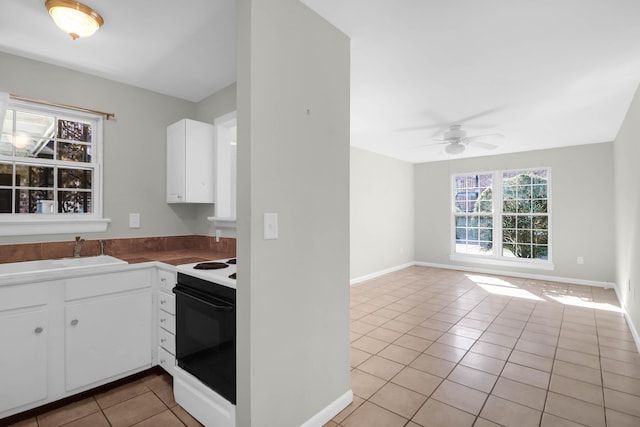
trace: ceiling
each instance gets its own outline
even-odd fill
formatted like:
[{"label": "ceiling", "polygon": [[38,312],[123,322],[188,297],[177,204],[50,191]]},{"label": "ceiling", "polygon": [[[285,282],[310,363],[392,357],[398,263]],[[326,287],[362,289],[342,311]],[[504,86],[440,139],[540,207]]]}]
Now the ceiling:
[{"label": "ceiling", "polygon": [[73,40],[56,27],[44,5],[46,0],[0,0],[0,51],[6,52],[69,68],[187,100],[197,102],[236,81],[236,0],[183,0],[177,1],[81,0],[104,18],[104,25],[90,38]]},{"label": "ceiling", "polygon": [[[434,161],[611,141],[615,138],[640,79],[640,3],[636,0],[454,0],[450,1],[430,0],[301,0],[351,37],[351,145],[411,162]],[[84,0],[105,18],[105,25],[92,37],[74,41],[55,27],[44,7],[44,0],[1,0],[0,5],[0,50],[74,69],[195,102],[236,81],[235,0],[185,0],[165,3],[123,0]],[[501,134],[504,138],[487,141],[499,146],[492,151],[470,144],[461,156],[446,155],[443,144],[431,146],[450,124],[462,124],[470,135]]]}]

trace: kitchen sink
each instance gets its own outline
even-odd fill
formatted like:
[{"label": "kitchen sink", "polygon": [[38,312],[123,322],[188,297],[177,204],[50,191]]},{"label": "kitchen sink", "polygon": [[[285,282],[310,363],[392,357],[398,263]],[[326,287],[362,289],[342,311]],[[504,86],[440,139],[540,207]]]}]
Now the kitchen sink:
[{"label": "kitchen sink", "polygon": [[95,256],[75,258],[52,259],[20,262],[0,264],[0,277],[8,275],[31,273],[36,273],[55,270],[66,270],[90,267],[95,267],[111,265],[120,265],[127,264],[127,262],[111,256],[105,255],[100,256]]}]

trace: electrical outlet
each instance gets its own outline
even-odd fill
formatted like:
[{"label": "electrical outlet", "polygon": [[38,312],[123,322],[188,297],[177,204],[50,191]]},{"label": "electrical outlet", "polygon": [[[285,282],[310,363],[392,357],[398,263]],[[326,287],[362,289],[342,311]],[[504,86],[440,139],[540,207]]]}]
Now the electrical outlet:
[{"label": "electrical outlet", "polygon": [[215,230],[215,239],[216,243],[219,243],[221,235],[221,230]]},{"label": "electrical outlet", "polygon": [[140,214],[138,213],[130,213],[129,216],[129,228],[140,228]]},{"label": "electrical outlet", "polygon": [[578,256],[577,259],[577,264],[581,265],[584,264],[584,258],[582,256]]}]

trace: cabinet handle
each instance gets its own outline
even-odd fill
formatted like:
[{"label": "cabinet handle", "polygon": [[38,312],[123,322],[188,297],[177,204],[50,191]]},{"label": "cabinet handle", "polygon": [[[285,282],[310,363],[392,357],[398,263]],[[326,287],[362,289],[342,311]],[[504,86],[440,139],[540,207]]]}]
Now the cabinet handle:
[{"label": "cabinet handle", "polygon": [[161,318],[160,321],[162,323],[163,323],[167,320],[165,318]]},{"label": "cabinet handle", "polygon": [[73,319],[70,323],[71,326],[75,326],[80,322],[77,319]]},{"label": "cabinet handle", "polygon": [[166,304],[166,300],[161,300],[160,303],[161,305]]},{"label": "cabinet handle", "polygon": [[161,339],[160,340],[161,343],[165,343],[166,341],[167,340],[163,338]]},{"label": "cabinet handle", "polygon": [[43,332],[43,328],[41,327],[36,327],[34,331],[34,333],[39,334]]},{"label": "cabinet handle", "polygon": [[159,280],[162,282],[166,282],[166,277],[165,279],[164,277]]}]

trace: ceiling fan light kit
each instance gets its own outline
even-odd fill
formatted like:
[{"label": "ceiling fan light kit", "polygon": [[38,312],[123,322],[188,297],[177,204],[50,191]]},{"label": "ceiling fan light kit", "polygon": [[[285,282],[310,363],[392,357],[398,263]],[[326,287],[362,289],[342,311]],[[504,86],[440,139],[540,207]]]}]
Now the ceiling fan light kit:
[{"label": "ceiling fan light kit", "polygon": [[447,154],[454,155],[460,154],[464,152],[466,147],[462,144],[458,142],[448,144],[445,148],[445,151]]},{"label": "ceiling fan light kit", "polygon": [[81,37],[88,37],[92,35],[103,25],[104,21],[99,14],[89,7],[81,3],[70,0],[47,0],[44,4],[55,23],[61,30],[69,34],[74,40]]}]

